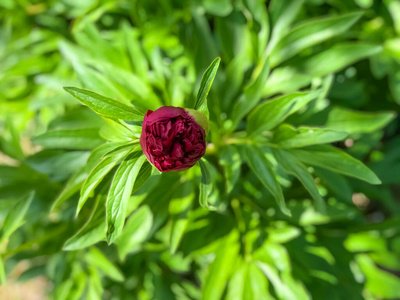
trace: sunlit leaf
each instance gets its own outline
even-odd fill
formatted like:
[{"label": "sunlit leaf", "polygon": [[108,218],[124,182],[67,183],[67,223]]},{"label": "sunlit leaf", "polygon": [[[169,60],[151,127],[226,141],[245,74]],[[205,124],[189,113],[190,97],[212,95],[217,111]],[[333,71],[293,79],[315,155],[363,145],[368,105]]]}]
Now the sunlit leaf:
[{"label": "sunlit leaf", "polygon": [[283,148],[298,148],[311,145],[322,144],[330,143],[342,140],[346,138],[348,134],[345,132],[336,131],[328,129],[323,128],[311,127],[303,127],[295,128],[286,124],[282,124],[274,133],[273,142]]},{"label": "sunlit leaf", "polygon": [[142,243],[146,240],[151,229],[153,224],[153,215],[151,211],[148,206],[143,206],[133,213],[133,214],[128,220],[121,234],[116,242],[118,249],[118,254],[123,261],[128,253],[138,251]]},{"label": "sunlit leaf", "polygon": [[111,262],[109,261],[105,255],[96,248],[92,246],[85,256],[85,260],[90,264],[100,269],[105,274],[112,279],[116,281],[122,281],[124,280],[124,276],[120,270]]},{"label": "sunlit leaf", "polygon": [[210,173],[206,164],[203,160],[199,160],[199,164],[201,169],[202,179],[201,177],[200,189],[200,193],[199,198],[200,206],[204,208],[208,208],[209,206],[208,201],[208,197],[211,191],[212,187],[212,185]]},{"label": "sunlit leaf", "polygon": [[272,165],[264,155],[260,148],[256,147],[252,147],[246,146],[244,152],[246,156],[245,159],[250,168],[255,174],[263,184],[271,193],[275,199],[279,207],[283,213],[290,216],[291,215],[290,211],[286,206],[284,196],[280,185],[277,179],[276,174],[274,170]]},{"label": "sunlit leaf", "polygon": [[232,231],[227,237],[221,240],[220,244],[216,250],[215,257],[213,263],[210,265],[208,275],[204,283],[202,299],[206,300],[214,300],[221,299],[225,286],[230,275],[237,255],[239,250],[238,235],[236,231]]},{"label": "sunlit leaf", "polygon": [[247,129],[249,133],[258,132],[264,131],[272,129],[278,125],[290,115],[297,111],[309,102],[317,97],[320,91],[314,92],[299,92],[279,97],[272,100],[267,101],[254,108],[253,112],[249,115]]},{"label": "sunlit leaf", "polygon": [[326,209],[325,204],[319,192],[315,182],[313,178],[304,165],[294,156],[287,152],[283,150],[273,149],[273,153],[276,158],[278,162],[285,170],[287,172],[295,176],[303,185],[314,199],[316,203],[316,205],[320,212],[325,212]]},{"label": "sunlit leaf", "polygon": [[36,144],[42,146],[46,148],[67,149],[92,149],[104,143],[104,141],[99,135],[98,129],[77,129],[75,130],[62,130],[48,131],[45,133],[34,138],[33,141]]},{"label": "sunlit leaf", "polygon": [[338,107],[334,107],[329,114],[326,126],[334,130],[347,132],[350,133],[370,133],[380,129],[387,125],[391,121],[395,118],[396,114],[393,112],[359,112],[350,110],[343,108]]},{"label": "sunlit leaf", "polygon": [[17,201],[13,208],[9,212],[2,225],[0,232],[0,243],[6,239],[16,230],[23,225],[25,216],[31,203],[34,198],[34,192],[30,192],[30,193]]},{"label": "sunlit leaf", "polygon": [[112,118],[121,119],[129,121],[139,121],[143,120],[143,115],[132,107],[128,106],[117,101],[100,95],[90,91],[73,87],[65,87],[64,89],[73,96],[81,102],[89,107],[93,110],[100,115],[105,117]]},{"label": "sunlit leaf", "polygon": [[107,240],[110,245],[117,238],[122,231],[125,220],[127,202],[132,192],[136,179],[143,164],[146,160],[146,157],[140,152],[136,152],[126,158],[121,164],[115,174],[108,194],[106,206],[107,216]]},{"label": "sunlit leaf", "polygon": [[346,153],[332,146],[324,145],[320,145],[318,146],[312,146],[302,149],[291,150],[291,153],[296,157],[307,164],[324,168],[349,176],[357,178],[368,182],[372,184],[380,184],[381,182],[377,176],[366,166]]},{"label": "sunlit leaf", "polygon": [[208,94],[210,90],[218,69],[221,60],[219,57],[214,60],[206,70],[203,75],[200,85],[200,87],[198,92],[194,109],[198,110],[202,105],[207,98]]}]

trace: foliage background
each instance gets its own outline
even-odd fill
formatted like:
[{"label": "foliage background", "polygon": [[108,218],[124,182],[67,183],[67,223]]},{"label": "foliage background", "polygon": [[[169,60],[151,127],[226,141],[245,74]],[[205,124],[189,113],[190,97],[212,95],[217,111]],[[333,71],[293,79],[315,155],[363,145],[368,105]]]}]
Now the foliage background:
[{"label": "foliage background", "polygon": [[[47,279],[46,295],[56,299],[400,299],[400,229],[399,225],[400,141],[400,3],[395,0],[316,0],[268,1],[254,0],[152,1],[60,1],[0,0],[0,225],[0,278],[3,283],[17,265],[24,263],[25,269],[16,280],[23,282],[41,275]],[[133,189],[115,222],[121,231],[109,247],[105,239],[110,229],[105,207],[122,150],[134,151],[134,142],[140,132],[140,124],[101,117],[69,95],[62,87],[69,86],[87,89],[133,107],[142,113],[163,105],[194,107],[203,72],[218,55],[221,63],[207,100],[211,126],[202,174],[198,165],[186,172],[159,174],[144,162]],[[93,168],[108,158],[113,162],[106,173],[96,178],[84,205],[79,191]],[[79,215],[75,217],[78,203],[82,204]]]}]

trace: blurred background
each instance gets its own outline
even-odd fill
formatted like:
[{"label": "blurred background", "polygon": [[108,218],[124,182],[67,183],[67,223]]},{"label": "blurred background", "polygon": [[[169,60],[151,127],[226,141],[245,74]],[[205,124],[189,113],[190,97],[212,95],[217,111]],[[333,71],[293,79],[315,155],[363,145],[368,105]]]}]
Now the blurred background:
[{"label": "blurred background", "polygon": [[[400,0],[289,0],[283,5],[276,1],[248,0],[133,0],[129,1],[73,0],[0,0],[0,225],[4,223],[16,200],[35,189],[35,198],[28,208],[21,205],[20,210],[28,213],[19,219],[9,236],[0,239],[1,271],[0,299],[234,299],[400,299],[400,71]],[[232,105],[271,43],[276,43],[269,58],[271,72],[263,87],[262,99],[317,86],[328,85],[326,97],[314,105],[287,120],[294,125],[322,126],[349,133],[348,138],[333,144],[366,164],[382,181],[382,185],[373,185],[319,168],[313,170],[319,191],[330,207],[328,215],[321,215],[313,208],[299,183],[279,173],[293,215],[290,219],[275,213],[276,207],[262,203],[261,185],[243,167],[236,191],[256,200],[238,205],[227,193],[214,194],[215,204],[222,203],[230,208],[221,214],[196,211],[189,218],[189,233],[183,236],[180,251],[173,253],[164,247],[165,224],[172,221],[161,213],[169,207],[154,202],[180,178],[175,174],[160,180],[150,180],[134,197],[151,194],[150,208],[160,205],[159,211],[153,211],[155,221],[160,213],[162,220],[145,244],[124,262],[117,257],[115,246],[107,247],[105,242],[92,246],[98,240],[76,234],[82,228],[88,232],[97,226],[99,216],[84,210],[82,218],[74,219],[77,196],[75,191],[68,195],[60,194],[72,175],[85,165],[91,150],[104,141],[97,135],[103,121],[67,94],[62,86],[79,86],[116,99],[138,99],[140,104],[160,97],[165,105],[182,106],[195,95],[203,72],[215,57],[221,56],[221,66],[211,93],[219,100],[218,105],[209,104],[211,120],[223,128],[233,125],[227,122]],[[254,264],[224,273],[235,260],[230,228],[242,228],[237,215],[243,217],[249,241],[255,233],[268,237],[270,269],[254,269]],[[81,130],[83,147],[79,149],[51,149],[51,141],[34,143],[31,139],[48,131],[67,128]],[[234,165],[232,159],[222,156],[215,159],[223,165]],[[226,260],[211,263],[218,253],[225,253]],[[59,210],[50,212],[51,205],[61,197]],[[234,286],[246,281],[242,294],[236,292]],[[245,127],[245,119],[237,123],[238,130]],[[219,243],[220,237],[227,237],[223,248]],[[91,220],[92,228],[85,227],[86,220]],[[211,231],[202,230],[207,223]],[[146,228],[145,212],[142,222]]]}]

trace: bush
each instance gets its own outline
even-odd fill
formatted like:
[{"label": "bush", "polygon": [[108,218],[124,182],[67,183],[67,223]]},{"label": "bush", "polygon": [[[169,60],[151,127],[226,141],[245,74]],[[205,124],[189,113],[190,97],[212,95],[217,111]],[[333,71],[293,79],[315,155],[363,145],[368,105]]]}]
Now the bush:
[{"label": "bush", "polygon": [[[0,2],[0,152],[0,207],[0,280],[12,281],[11,271],[23,261],[27,266],[17,280],[22,282],[43,275],[48,281],[46,294],[56,299],[400,299],[400,208],[398,195],[400,178],[400,123],[396,113],[400,111],[400,17],[398,1],[299,0],[287,1],[238,0],[148,1],[7,1]],[[145,113],[163,106],[185,107],[205,128],[207,121],[197,119],[201,111],[209,120],[206,154],[191,168],[178,172],[161,172],[146,159],[139,142]]]}]

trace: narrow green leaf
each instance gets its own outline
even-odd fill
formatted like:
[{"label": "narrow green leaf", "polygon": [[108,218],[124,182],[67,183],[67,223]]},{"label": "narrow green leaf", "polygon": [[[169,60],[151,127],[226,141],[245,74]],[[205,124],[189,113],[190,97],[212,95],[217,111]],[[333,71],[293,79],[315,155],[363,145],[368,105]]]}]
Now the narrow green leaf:
[{"label": "narrow green leaf", "polygon": [[55,292],[55,299],[64,300],[69,300],[69,298],[68,297],[74,282],[73,282],[72,278],[68,278],[68,279],[58,286]]},{"label": "narrow green leaf", "polygon": [[228,194],[232,191],[240,177],[240,170],[242,161],[239,153],[233,145],[229,145],[222,149],[220,156],[220,163],[223,167],[225,172],[225,181],[227,192]]},{"label": "narrow green leaf", "polygon": [[84,182],[88,175],[84,167],[83,169],[71,176],[67,182],[64,188],[54,202],[51,207],[50,212],[55,212],[62,203],[63,203],[80,190]]},{"label": "narrow green leaf", "polygon": [[16,230],[23,225],[24,219],[25,216],[31,203],[34,198],[34,192],[30,192],[30,193],[19,200],[9,212],[6,217],[0,231],[0,244],[12,234]]},{"label": "narrow green leaf", "polygon": [[82,271],[84,270],[80,270],[75,276],[74,278],[74,282],[73,286],[70,291],[68,295],[68,300],[80,300],[85,290],[87,278],[86,274]]},{"label": "narrow green leaf", "polygon": [[236,231],[232,231],[228,236],[221,241],[219,246],[216,251],[214,260],[209,268],[208,276],[206,277],[203,289],[203,294],[201,299],[206,300],[217,300],[222,298],[223,292],[236,260],[239,253],[238,233]]},{"label": "narrow green leaf", "polygon": [[121,119],[129,121],[139,121],[143,120],[143,115],[132,107],[128,106],[110,98],[105,97],[90,91],[73,87],[64,87],[65,90],[81,102],[89,107],[94,111],[100,115],[106,117],[110,118]]},{"label": "narrow green leaf", "polygon": [[287,95],[281,96],[272,100],[267,101],[261,104],[255,108],[248,118],[247,131],[250,133],[265,131],[272,129],[278,125],[290,115],[294,113],[304,106],[309,102],[317,97],[321,91],[319,89],[318,91],[304,92],[298,92]]},{"label": "narrow green leaf", "polygon": [[142,243],[147,239],[152,227],[153,223],[153,215],[149,207],[145,205],[139,208],[128,220],[125,227],[116,242],[118,249],[119,256],[123,261],[127,254],[135,251],[139,250]]},{"label": "narrow green leaf", "polygon": [[273,149],[273,153],[277,160],[279,164],[284,168],[286,172],[295,176],[302,184],[308,191],[315,201],[318,211],[322,213],[326,211],[326,206],[324,201],[319,193],[318,189],[313,178],[306,168],[296,157],[284,150]]},{"label": "narrow green leaf", "polygon": [[106,206],[107,216],[107,243],[112,244],[122,231],[125,220],[127,203],[133,189],[136,179],[143,164],[146,160],[146,157],[140,152],[136,152],[127,157],[121,164],[115,174],[108,194]]},{"label": "narrow green leaf", "polygon": [[269,39],[270,27],[269,17],[268,13],[267,8],[263,0],[245,0],[243,3],[251,14],[252,21],[249,25],[250,29],[250,33],[253,51],[255,55],[256,59],[260,59],[263,55],[264,52],[267,47],[268,39]]},{"label": "narrow green leaf", "polygon": [[104,254],[99,250],[95,247],[91,247],[89,251],[90,252],[87,252],[85,256],[85,260],[90,264],[100,269],[106,275],[113,280],[121,282],[124,281],[124,276],[120,270],[111,262],[110,262]]},{"label": "narrow green leaf", "polygon": [[126,47],[129,53],[129,57],[134,70],[137,75],[143,80],[147,80],[149,72],[148,73],[149,68],[147,60],[144,54],[137,36],[138,36],[138,32],[129,26],[127,21],[122,24],[122,30],[124,34]]},{"label": "narrow green leaf", "polygon": [[364,58],[380,53],[382,50],[382,46],[362,43],[348,43],[346,44],[342,44],[336,45],[323,52],[315,55],[305,60],[295,67],[306,74],[308,74],[321,77],[328,74],[336,72]]},{"label": "narrow green leaf", "polygon": [[237,102],[235,104],[232,111],[232,116],[233,124],[232,128],[235,128],[240,120],[247,114],[260,102],[262,95],[264,89],[270,72],[269,61],[268,59],[263,59],[252,75],[254,79],[245,87],[244,92]]},{"label": "narrow green leaf", "polygon": [[226,16],[230,14],[233,8],[233,6],[230,0],[203,0],[203,5],[206,11],[211,14],[222,17]]},{"label": "narrow green leaf", "polygon": [[287,124],[283,124],[274,132],[274,136],[272,142],[278,145],[283,148],[298,148],[311,145],[331,143],[337,141],[345,139],[349,135],[345,132],[340,132],[328,129],[323,128],[311,127],[303,127],[295,128]]},{"label": "narrow green leaf", "polygon": [[103,293],[104,295],[104,290],[102,286],[101,279],[99,273],[96,268],[92,267],[94,266],[89,266],[89,275],[88,281],[87,300],[101,300]]},{"label": "narrow green leaf", "polygon": [[113,167],[117,165],[120,161],[122,159],[131,152],[135,148],[127,147],[123,147],[122,149],[116,150],[113,154],[109,154],[103,158],[90,173],[83,186],[81,190],[81,195],[78,204],[76,214],[77,215],[86,201],[97,186],[106,175],[111,171]]},{"label": "narrow green leaf", "polygon": [[133,187],[132,193],[134,193],[140,189],[142,187],[152,174],[153,169],[158,170],[152,166],[149,162],[145,161],[142,166],[136,178],[135,183]]},{"label": "narrow green leaf", "polygon": [[253,299],[257,299],[270,300],[274,299],[270,294],[268,290],[268,282],[266,276],[252,263],[244,263],[241,267],[237,269],[235,273],[233,274],[228,287],[227,299],[234,300]]},{"label": "narrow green leaf", "polygon": [[203,160],[204,159],[200,159],[199,162],[200,167],[202,176],[200,185],[200,189],[199,202],[201,207],[205,208],[209,208],[208,201],[208,196],[212,190],[212,186],[210,173],[206,164]]},{"label": "narrow green leaf", "polygon": [[354,111],[347,109],[338,107],[334,107],[329,114],[326,126],[334,130],[340,131],[344,131],[350,133],[370,133],[380,129],[384,127],[391,121],[396,117],[396,113],[392,112],[360,112]]},{"label": "narrow green leaf", "polygon": [[253,146],[245,146],[244,152],[246,161],[250,168],[255,174],[263,184],[271,193],[275,199],[279,207],[283,213],[289,216],[291,215],[290,210],[286,206],[284,196],[280,185],[277,179],[277,176],[271,164],[264,155],[260,148]]},{"label": "narrow green leaf", "polygon": [[324,145],[320,145],[316,146],[310,146],[302,149],[290,150],[291,153],[306,164],[321,167],[339,173],[366,181],[372,184],[380,184],[381,182],[377,176],[367,167],[362,163],[344,152],[332,146]]},{"label": "narrow green leaf", "polygon": [[204,73],[202,77],[202,78],[196,101],[194,108],[196,110],[200,108],[207,97],[210,90],[218,69],[221,60],[218,56],[210,65]]},{"label": "narrow green leaf", "polygon": [[263,95],[264,97],[268,97],[274,95],[282,93],[282,94],[286,94],[298,91],[298,90],[311,84],[314,77],[311,75],[302,73],[293,66],[282,66],[274,69],[271,73],[266,84]]},{"label": "narrow green leaf", "polygon": [[174,194],[169,204],[169,212],[172,220],[170,238],[170,251],[173,255],[176,251],[186,230],[189,221],[188,219],[188,215],[193,204],[193,201],[195,197],[194,189],[193,185],[191,181],[185,181],[182,185]]},{"label": "narrow green leaf", "polygon": [[265,49],[266,56],[269,56],[281,39],[286,35],[289,30],[290,26],[296,17],[304,2],[304,0],[291,1],[288,3],[279,0],[275,0],[270,3],[268,10],[270,14],[273,25],[272,30],[271,37],[266,50]]},{"label": "narrow green leaf", "polygon": [[270,300],[274,299],[270,294],[268,290],[268,283],[267,279],[261,271],[253,264],[248,264],[247,276],[243,278],[245,282],[244,296],[250,296],[250,299],[263,299]]},{"label": "narrow green leaf", "polygon": [[122,142],[117,142],[105,143],[94,149],[88,159],[85,167],[78,172],[71,176],[64,188],[52,205],[50,212],[54,212],[61,204],[67,200],[73,195],[79,191],[87,178],[91,170],[99,163],[103,156],[113,150],[126,145],[126,141]]},{"label": "narrow green leaf", "polygon": [[295,281],[291,275],[286,272],[285,276],[280,277],[279,272],[275,267],[266,263],[258,261],[256,264],[258,267],[265,275],[272,284],[277,295],[279,300],[306,300],[311,299],[304,287],[299,283]]},{"label": "narrow green leaf", "polygon": [[99,133],[101,137],[109,141],[117,142],[120,141],[131,141],[140,138],[140,133],[139,131],[139,135],[126,126],[113,120],[109,119],[105,119],[106,123],[106,124],[102,126]]},{"label": "narrow green leaf", "polygon": [[353,12],[331,17],[326,17],[304,22],[298,26],[297,26],[279,42],[277,46],[271,54],[271,65],[275,66],[299,53],[303,50],[314,45],[318,44],[335,36],[339,35],[349,29],[352,25],[358,21],[363,14],[363,12]]},{"label": "narrow green leaf", "polygon": [[368,291],[370,293],[378,299],[396,299],[400,298],[400,291],[399,289],[400,281],[399,277],[392,273],[386,271],[379,268],[368,254],[360,254],[356,256],[356,260],[363,273],[366,278],[366,288]]},{"label": "narrow green leaf", "polygon": [[94,210],[94,213],[90,216],[88,220],[80,230],[74,235],[66,241],[63,247],[63,251],[73,251],[83,249],[105,239],[106,231],[105,209],[105,205],[99,205],[100,200],[104,201],[106,199],[99,199]]},{"label": "narrow green leaf", "polygon": [[104,140],[100,137],[98,129],[74,129],[72,130],[60,130],[48,131],[34,138],[33,137],[33,142],[38,145],[42,146],[46,148],[55,149],[92,149],[104,143]]},{"label": "narrow green leaf", "polygon": [[3,259],[0,254],[0,286],[5,284],[6,282],[6,277],[5,272]]}]

